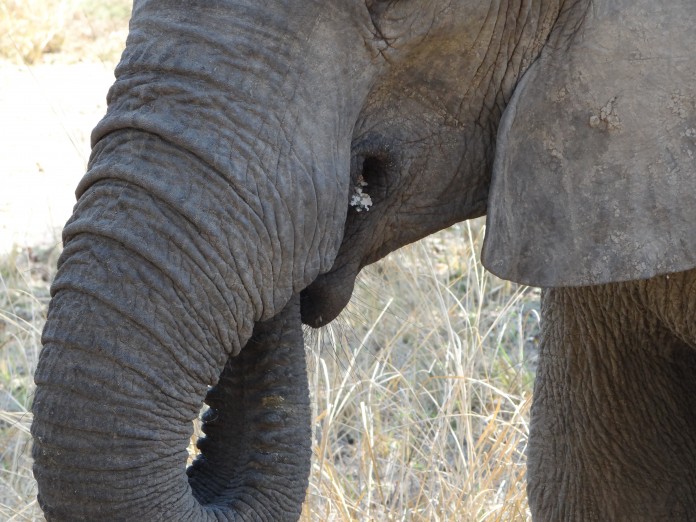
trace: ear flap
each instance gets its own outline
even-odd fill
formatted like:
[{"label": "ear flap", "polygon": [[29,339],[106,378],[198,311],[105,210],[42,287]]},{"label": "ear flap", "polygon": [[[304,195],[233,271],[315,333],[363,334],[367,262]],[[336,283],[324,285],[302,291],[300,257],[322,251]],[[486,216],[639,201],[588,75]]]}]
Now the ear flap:
[{"label": "ear flap", "polygon": [[[696,4],[691,0],[660,2],[653,0],[595,0],[567,39],[568,25],[556,27],[545,49],[520,82],[500,124],[488,210],[487,231],[482,258],[487,269],[503,278],[537,286],[566,286],[594,284],[642,278],[696,267],[696,47]],[[574,13],[567,13],[565,23],[574,18]]]}]

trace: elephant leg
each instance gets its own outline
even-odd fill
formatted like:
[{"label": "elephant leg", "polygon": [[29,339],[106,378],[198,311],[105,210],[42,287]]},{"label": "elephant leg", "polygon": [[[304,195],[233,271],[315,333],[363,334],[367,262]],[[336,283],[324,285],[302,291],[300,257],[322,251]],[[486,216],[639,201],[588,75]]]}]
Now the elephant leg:
[{"label": "elephant leg", "polygon": [[[664,277],[648,281],[588,287],[548,289],[542,296],[543,332],[533,406],[528,453],[528,495],[533,518],[540,521],[614,521],[696,520],[696,350],[688,329],[694,330],[693,321],[673,317],[676,312],[663,309],[658,313],[652,308],[660,302],[665,307]],[[680,295],[673,284],[670,303],[685,317],[694,304],[685,302],[691,294]]]},{"label": "elephant leg", "polygon": [[677,337],[696,350],[696,269],[682,272],[660,276],[647,280],[633,283],[637,299],[648,313],[656,316],[660,323]]}]

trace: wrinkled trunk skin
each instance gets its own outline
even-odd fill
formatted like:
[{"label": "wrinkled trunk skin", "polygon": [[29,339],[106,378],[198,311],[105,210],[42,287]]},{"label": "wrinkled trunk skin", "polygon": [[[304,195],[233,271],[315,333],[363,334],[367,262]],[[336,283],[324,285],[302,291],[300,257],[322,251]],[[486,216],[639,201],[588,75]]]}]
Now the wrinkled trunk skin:
[{"label": "wrinkled trunk skin", "polygon": [[528,451],[528,494],[533,519],[540,521],[696,521],[696,339],[696,270],[646,280],[589,287],[547,289],[542,296],[543,331],[532,410]]},{"label": "wrinkled trunk skin", "polygon": [[[188,482],[184,470],[197,404],[176,394],[172,383],[164,384],[162,377],[125,360],[134,355],[115,351],[109,339],[85,347],[80,326],[62,338],[47,330],[41,364],[36,376],[38,388],[34,405],[35,475],[39,484],[39,502],[50,520],[297,520],[305,494],[310,460],[310,416],[303,340],[299,315],[299,299],[293,298],[283,312],[268,322],[259,323],[241,355],[228,360],[217,384],[208,390],[205,401],[210,407],[203,420],[206,437],[198,442],[202,453],[188,470]],[[63,311],[61,300],[70,297],[70,311],[82,310],[83,322],[105,324],[123,319],[93,298],[60,293],[51,309],[53,318]],[[180,367],[175,372],[181,380],[176,388],[196,389],[195,396],[202,399],[207,387]],[[145,332],[123,330],[121,340],[137,344]],[[140,345],[140,357],[156,357],[151,342]],[[101,357],[124,357],[107,365],[101,364]],[[131,411],[138,412],[135,424]]]},{"label": "wrinkled trunk skin", "polygon": [[311,451],[310,413],[303,338],[299,316],[299,300],[296,296],[278,316],[267,322],[257,324],[254,334],[241,354],[229,360],[216,386],[210,389],[205,401],[211,408],[205,413],[203,430],[207,436],[197,444],[202,453],[187,471],[195,498],[203,505],[214,505],[219,518],[232,519],[231,513],[250,514],[268,520],[299,519],[301,503],[307,489]]},{"label": "wrinkled trunk skin", "polygon": [[[168,0],[137,0],[134,7],[127,46],[108,97],[109,112],[95,130],[89,168],[77,191],[78,203],[63,233],[64,245],[43,337],[44,348],[37,368],[33,427],[35,468],[40,504],[50,520],[293,520],[299,516],[309,466],[309,420],[298,298],[293,296],[333,264],[345,218],[349,179],[336,173],[349,164],[351,129],[368,86],[333,78],[353,69],[348,58],[339,56],[314,73],[327,44],[319,37],[333,38],[353,27],[338,15],[319,17],[312,9],[308,15],[281,2],[258,3],[239,0],[182,3]],[[204,399],[210,404],[201,456],[186,475],[184,468],[193,424]],[[362,40],[354,38],[357,49],[345,48],[348,57],[366,54]]]}]

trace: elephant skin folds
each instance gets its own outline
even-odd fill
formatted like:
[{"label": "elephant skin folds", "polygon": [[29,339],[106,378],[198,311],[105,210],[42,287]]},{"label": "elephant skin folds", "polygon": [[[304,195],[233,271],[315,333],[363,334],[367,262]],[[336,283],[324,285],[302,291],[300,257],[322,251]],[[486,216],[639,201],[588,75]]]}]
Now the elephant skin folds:
[{"label": "elephant skin folds", "polygon": [[[483,260],[491,271],[515,281],[545,286],[542,350],[529,443],[529,499],[535,520],[688,520],[696,518],[695,396],[694,272],[655,276],[696,266],[695,210],[696,84],[693,80],[696,9],[686,0],[669,3],[621,0],[569,1],[375,0],[216,0],[210,1],[136,0],[127,44],[108,98],[108,112],[92,134],[92,153],[65,236],[37,370],[32,433],[40,504],[49,520],[295,520],[300,516],[310,462],[310,424],[301,322],[318,327],[333,319],[349,301],[358,271],[396,249],[456,222],[489,213]],[[200,458],[184,473],[191,423],[207,402]]]}]

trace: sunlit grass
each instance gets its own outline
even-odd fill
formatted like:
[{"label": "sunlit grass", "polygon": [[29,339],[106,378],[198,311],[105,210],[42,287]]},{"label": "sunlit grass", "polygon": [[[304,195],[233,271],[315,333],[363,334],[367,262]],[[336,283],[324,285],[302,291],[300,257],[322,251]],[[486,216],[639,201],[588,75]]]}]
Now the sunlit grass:
[{"label": "sunlit grass", "polygon": [[505,283],[486,273],[475,259],[482,237],[480,223],[452,228],[404,250],[373,267],[361,281],[349,308],[335,324],[310,336],[310,381],[316,405],[315,457],[304,515],[304,520],[524,520],[528,518],[525,489],[525,451],[538,326],[537,291]]},{"label": "sunlit grass", "polygon": [[100,0],[0,0],[0,58],[24,65],[31,65],[46,59],[58,57],[68,61],[85,60],[99,60],[113,64],[117,61],[124,46],[132,0],[111,0],[107,2]]},{"label": "sunlit grass", "polygon": [[40,337],[49,298],[48,287],[56,261],[57,249],[35,251],[25,249],[0,258],[0,520],[26,521],[43,520],[36,501],[36,488],[31,471],[30,433],[31,417],[30,409],[33,393],[33,372],[37,362],[40,349]]},{"label": "sunlit grass", "polygon": [[[303,520],[521,520],[528,519],[525,494],[525,452],[538,323],[536,291],[503,282],[485,272],[475,258],[482,238],[481,223],[459,225],[394,254],[368,270],[361,278],[350,306],[332,325],[318,331],[307,330],[310,387],[315,406],[314,455],[311,480]],[[30,406],[33,390],[32,374],[40,346],[40,335],[48,300],[48,285],[58,251],[23,251],[0,259],[0,520],[40,520],[30,468]]]}]

